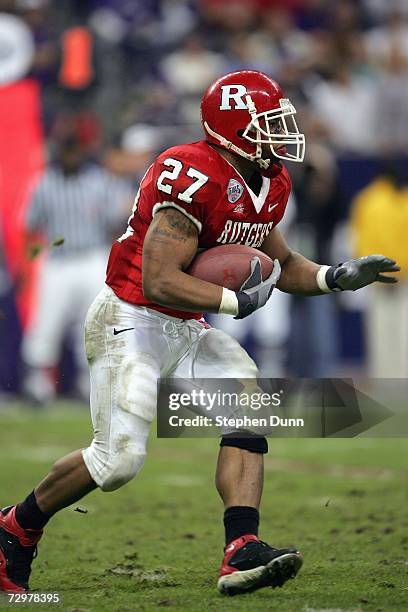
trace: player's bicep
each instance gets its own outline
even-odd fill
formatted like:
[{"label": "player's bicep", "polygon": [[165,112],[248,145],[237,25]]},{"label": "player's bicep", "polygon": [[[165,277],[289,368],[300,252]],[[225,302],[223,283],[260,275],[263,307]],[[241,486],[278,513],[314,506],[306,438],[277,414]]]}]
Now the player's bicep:
[{"label": "player's bicep", "polygon": [[163,274],[171,273],[171,269],[185,270],[197,252],[198,242],[198,230],[185,214],[171,206],[157,212],[154,217],[144,240],[143,255],[143,276],[157,277]]}]

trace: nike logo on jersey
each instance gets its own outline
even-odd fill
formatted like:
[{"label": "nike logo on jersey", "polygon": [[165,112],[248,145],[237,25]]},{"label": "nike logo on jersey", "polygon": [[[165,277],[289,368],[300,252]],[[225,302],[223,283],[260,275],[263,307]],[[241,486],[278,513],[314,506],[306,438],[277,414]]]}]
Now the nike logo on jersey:
[{"label": "nike logo on jersey", "polygon": [[278,207],[278,202],[277,204],[271,205],[268,206],[268,212],[271,212],[277,205]]},{"label": "nike logo on jersey", "polygon": [[114,327],[113,334],[113,335],[117,335],[119,334],[128,331],[136,329],[134,328],[127,328],[119,330],[118,330],[115,328]]}]

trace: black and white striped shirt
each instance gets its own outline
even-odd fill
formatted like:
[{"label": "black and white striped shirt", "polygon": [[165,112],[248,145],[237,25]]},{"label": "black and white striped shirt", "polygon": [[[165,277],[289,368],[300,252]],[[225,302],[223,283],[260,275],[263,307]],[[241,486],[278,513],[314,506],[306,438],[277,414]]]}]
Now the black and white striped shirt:
[{"label": "black and white striped shirt", "polygon": [[35,191],[27,213],[26,223],[29,230],[42,232],[49,243],[60,237],[64,238],[64,245],[51,251],[51,256],[55,257],[74,254],[106,246],[111,243],[113,230],[119,228],[126,220],[128,213],[127,204],[131,201],[133,188],[130,183],[111,174],[101,167],[94,165],[86,165],[78,173],[67,175],[57,166],[50,166],[43,175]]}]

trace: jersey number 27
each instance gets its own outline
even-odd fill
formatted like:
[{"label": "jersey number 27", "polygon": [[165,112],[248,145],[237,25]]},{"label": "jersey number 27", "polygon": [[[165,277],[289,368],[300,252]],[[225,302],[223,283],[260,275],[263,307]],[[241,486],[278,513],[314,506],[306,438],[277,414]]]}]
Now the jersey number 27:
[{"label": "jersey number 27", "polygon": [[[181,172],[183,169],[183,163],[177,159],[171,158],[164,159],[163,165],[173,168],[170,170],[163,170],[157,181],[157,188],[167,194],[172,194],[174,185],[171,183],[179,177]],[[177,198],[182,201],[187,203],[191,203],[193,199],[192,197],[210,178],[193,167],[189,167],[185,173],[187,177],[193,179],[192,184],[187,187],[184,191],[177,193]]]}]

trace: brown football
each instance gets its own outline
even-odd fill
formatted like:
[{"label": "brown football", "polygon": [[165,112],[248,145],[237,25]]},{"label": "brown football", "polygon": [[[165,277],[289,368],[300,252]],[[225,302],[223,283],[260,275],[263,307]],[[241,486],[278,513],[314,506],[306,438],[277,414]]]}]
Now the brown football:
[{"label": "brown football", "polygon": [[260,258],[263,279],[267,278],[271,273],[273,268],[273,262],[269,256],[262,252],[254,248],[239,244],[228,244],[215,247],[207,250],[197,255],[192,262],[186,272],[191,275],[201,279],[228,288],[237,292],[250,274],[250,262],[256,256]]}]

